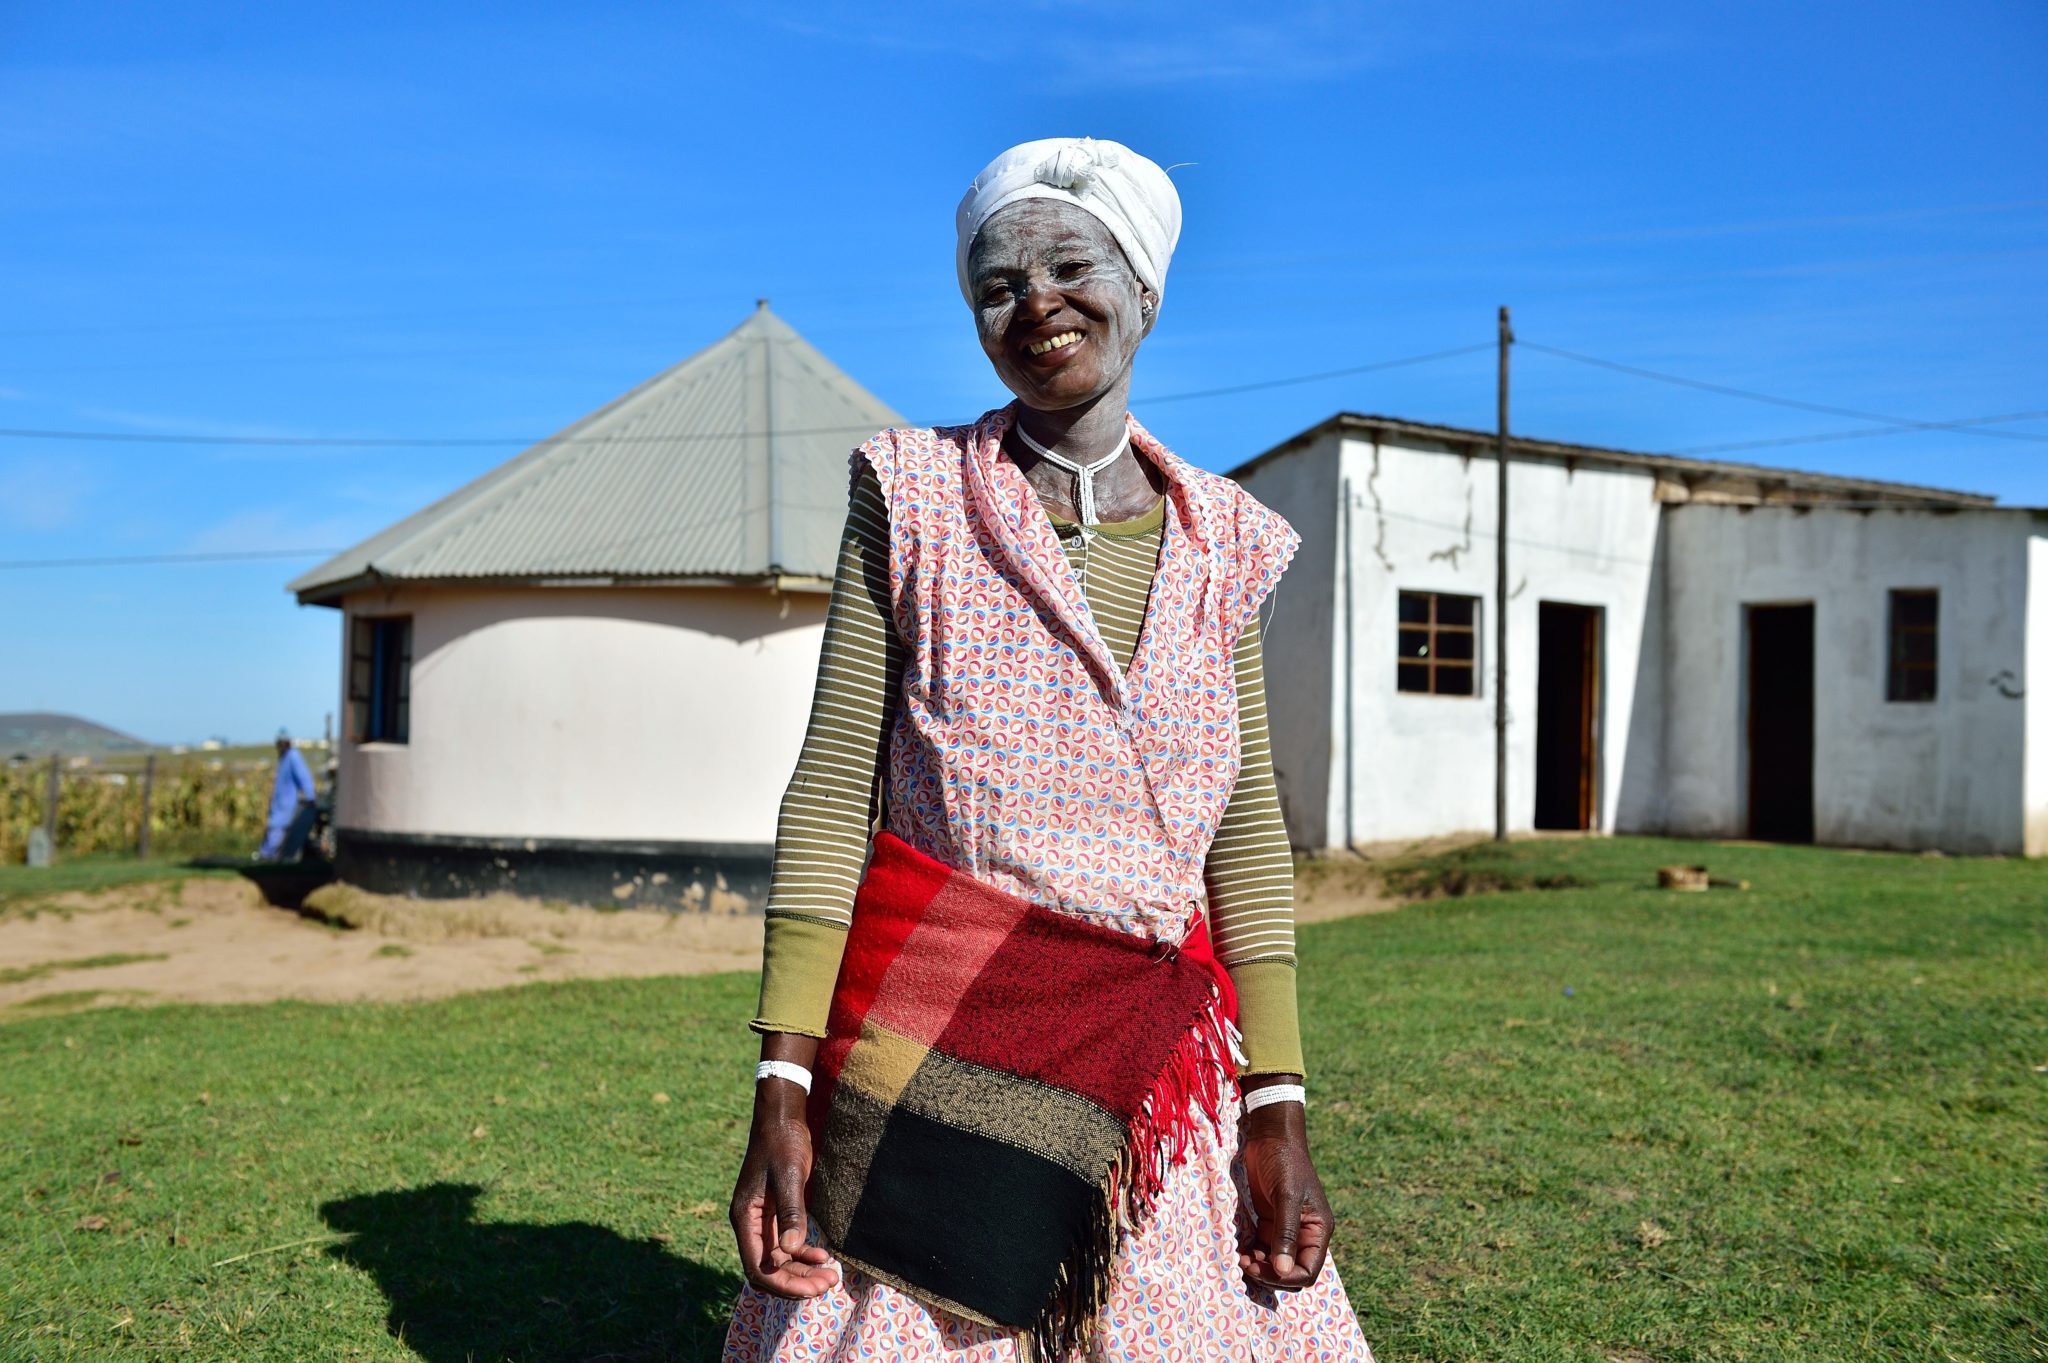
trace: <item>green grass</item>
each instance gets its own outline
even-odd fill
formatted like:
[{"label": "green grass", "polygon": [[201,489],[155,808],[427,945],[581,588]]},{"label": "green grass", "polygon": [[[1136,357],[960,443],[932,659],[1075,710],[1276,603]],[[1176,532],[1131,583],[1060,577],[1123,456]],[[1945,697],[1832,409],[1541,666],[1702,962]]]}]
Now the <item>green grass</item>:
[{"label": "green grass", "polygon": [[51,867],[33,868],[21,865],[0,865],[0,917],[35,910],[39,901],[70,892],[96,892],[139,883],[161,882],[172,887],[188,879],[233,877],[238,873],[231,869],[194,867],[173,859],[138,860],[126,855],[104,854],[61,860]]},{"label": "green grass", "polygon": [[[1704,1360],[2048,1360],[2048,865],[1619,840],[1517,844],[1493,863],[1583,886],[1452,898],[1303,931],[1315,1147],[1342,1221],[1338,1263],[1377,1352],[1390,1360]],[[0,1148],[0,1357],[30,1359],[710,1359],[737,1279],[722,1210],[745,1130],[753,980],[733,976],[543,985],[428,1004],[101,1010],[0,1025],[8,1140]],[[1700,861],[1755,888],[1684,896],[1646,888],[1658,863]]]},{"label": "green grass", "polygon": [[78,970],[114,967],[138,962],[167,960],[168,956],[162,953],[109,953],[91,957],[42,962],[22,967],[0,968],[0,985],[29,982],[59,971]]},{"label": "green grass", "polygon": [[0,1014],[0,1019],[13,1015],[44,1014],[75,1011],[117,999],[130,999],[139,1000],[147,997],[146,991],[115,991],[100,989],[74,989],[38,994],[15,1004]]}]

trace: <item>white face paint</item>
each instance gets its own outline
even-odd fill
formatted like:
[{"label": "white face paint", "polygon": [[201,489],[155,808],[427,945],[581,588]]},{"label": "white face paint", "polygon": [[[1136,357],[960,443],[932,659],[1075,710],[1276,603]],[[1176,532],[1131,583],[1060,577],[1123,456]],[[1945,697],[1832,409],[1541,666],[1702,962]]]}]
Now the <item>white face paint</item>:
[{"label": "white face paint", "polygon": [[1058,199],[1024,199],[994,215],[981,227],[970,250],[969,269],[979,341],[1004,385],[1028,406],[1043,411],[1062,410],[1095,400],[1126,379],[1138,347],[1150,329],[1154,302],[1106,226],[1092,214]]}]

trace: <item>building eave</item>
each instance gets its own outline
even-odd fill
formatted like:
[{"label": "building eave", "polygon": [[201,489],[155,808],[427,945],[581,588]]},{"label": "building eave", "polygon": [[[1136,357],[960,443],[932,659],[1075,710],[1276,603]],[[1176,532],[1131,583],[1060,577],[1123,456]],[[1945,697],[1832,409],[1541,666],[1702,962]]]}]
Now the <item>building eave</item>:
[{"label": "building eave", "polygon": [[[1726,500],[1748,503],[1865,500],[1904,505],[1959,507],[1990,507],[1994,496],[1904,483],[1846,477],[1763,465],[1656,454],[1510,435],[1507,448],[1511,459],[1630,470],[1650,474],[1675,489],[1666,500]],[[1378,440],[1418,442],[1440,445],[1470,457],[1490,457],[1496,441],[1492,432],[1341,411],[1228,471],[1238,479],[1290,452],[1306,447],[1328,434]]]},{"label": "building eave", "polygon": [[367,591],[412,588],[468,588],[552,590],[581,589],[738,588],[801,594],[828,593],[831,587],[831,579],[799,574],[686,574],[640,575],[574,573],[474,576],[396,577],[372,571],[296,592],[299,605],[341,608],[347,597]]}]

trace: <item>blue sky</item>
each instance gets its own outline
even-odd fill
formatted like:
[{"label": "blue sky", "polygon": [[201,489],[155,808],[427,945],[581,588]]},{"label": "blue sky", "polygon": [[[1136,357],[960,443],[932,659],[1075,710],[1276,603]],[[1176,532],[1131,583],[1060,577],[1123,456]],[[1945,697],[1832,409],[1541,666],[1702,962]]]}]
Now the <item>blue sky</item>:
[{"label": "blue sky", "polygon": [[[1490,355],[1147,409],[1147,397],[1279,378],[1487,341],[1502,302],[1527,341],[1808,401],[1932,421],[2048,408],[2048,7],[2009,3],[1212,5],[1045,1],[993,5],[123,5],[16,1],[0,22],[0,427],[183,434],[529,437],[547,433],[729,330],[760,295],[853,375],[916,421],[958,419],[1000,402],[952,283],[951,209],[974,170],[1013,141],[1072,132],[1120,138],[1176,170],[1187,219],[1158,329],[1141,357],[1134,407],[1163,438],[1200,464],[1225,469],[1341,408],[1480,427],[1493,420]],[[159,741],[314,730],[336,705],[338,617],[292,604],[281,584],[311,562],[0,570],[0,709],[67,709]],[[317,450],[0,438],[0,560],[346,546],[515,453],[516,449]],[[1656,451],[1842,430],[1860,423],[1670,387],[1524,350],[1516,359],[1515,426],[1530,435]],[[1931,432],[1758,450],[1732,458],[1983,490],[2010,502],[2048,504],[2048,443]]]}]

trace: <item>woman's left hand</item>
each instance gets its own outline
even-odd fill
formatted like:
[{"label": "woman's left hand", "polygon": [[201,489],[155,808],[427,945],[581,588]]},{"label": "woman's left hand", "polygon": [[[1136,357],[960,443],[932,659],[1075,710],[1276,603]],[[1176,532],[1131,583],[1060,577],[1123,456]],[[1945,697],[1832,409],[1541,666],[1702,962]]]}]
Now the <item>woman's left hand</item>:
[{"label": "woman's left hand", "polygon": [[1282,1290],[1300,1290],[1314,1283],[1323,1268],[1334,1227],[1334,1216],[1309,1154],[1303,1106],[1284,1101],[1265,1106],[1241,1118],[1239,1165],[1239,1265],[1249,1283]]}]

